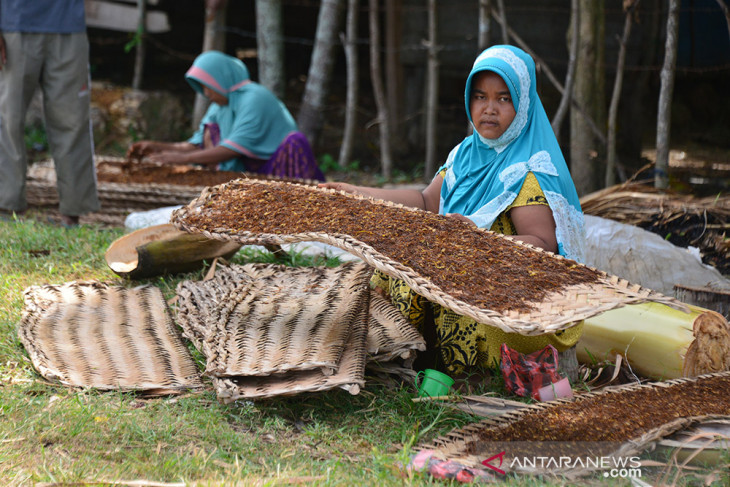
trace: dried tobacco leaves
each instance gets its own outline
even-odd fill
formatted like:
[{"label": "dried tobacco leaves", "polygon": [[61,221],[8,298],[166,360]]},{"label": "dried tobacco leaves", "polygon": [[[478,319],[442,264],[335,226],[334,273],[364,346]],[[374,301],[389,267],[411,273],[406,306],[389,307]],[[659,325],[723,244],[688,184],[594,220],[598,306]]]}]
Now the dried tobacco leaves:
[{"label": "dried tobacco leaves", "polygon": [[253,181],[236,180],[213,192],[199,211],[187,212],[184,223],[205,232],[238,235],[242,233],[285,235],[304,233],[325,233],[331,235],[348,235],[371,247],[381,254],[412,269],[417,274],[428,279],[451,296],[479,307],[501,312],[512,310],[529,311],[547,295],[572,285],[596,283],[603,274],[571,261],[533,250],[454,219],[424,211],[416,211],[335,192],[288,184],[258,184]]},{"label": "dried tobacco leaves", "polygon": [[664,386],[646,387],[598,394],[571,402],[551,406],[526,413],[508,424],[495,426],[479,431],[467,446],[466,453],[478,456],[493,449],[497,444],[507,445],[513,455],[518,449],[545,447],[551,445],[565,449],[571,444],[579,445],[583,442],[592,442],[598,447],[608,448],[639,437],[681,418],[699,417],[709,415],[730,415],[730,400],[724,392],[730,387],[730,375],[704,377]]},{"label": "dried tobacco leaves", "polygon": [[148,164],[128,163],[120,166],[120,170],[114,171],[104,170],[104,166],[100,165],[98,176],[99,182],[114,183],[165,184],[187,186],[211,186],[225,183],[241,177],[241,173],[237,172],[204,170],[178,166],[161,166]]},{"label": "dried tobacco leaves", "polygon": [[98,181],[108,183],[159,184],[189,186],[213,186],[225,183],[242,177],[261,180],[278,180],[302,184],[314,184],[307,180],[296,180],[288,178],[277,178],[262,174],[212,170],[187,166],[159,165],[129,162],[121,164],[114,164],[116,170],[106,170],[103,161],[98,168]]}]

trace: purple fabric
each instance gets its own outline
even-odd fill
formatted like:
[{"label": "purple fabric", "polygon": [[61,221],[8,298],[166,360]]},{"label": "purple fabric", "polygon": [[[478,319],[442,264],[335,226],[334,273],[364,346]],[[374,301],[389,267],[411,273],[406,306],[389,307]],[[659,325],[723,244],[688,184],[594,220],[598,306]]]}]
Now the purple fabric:
[{"label": "purple fabric", "polygon": [[299,132],[292,132],[282,142],[269,160],[257,170],[251,169],[259,173],[267,174],[283,178],[293,178],[325,181],[325,177],[321,170],[317,165],[311,147],[305,135]]},{"label": "purple fabric", "polygon": [[[208,123],[204,125],[204,134],[207,134],[210,138],[211,146],[214,147],[219,146],[221,138],[220,137],[220,129],[217,123]],[[205,141],[202,145],[205,146]]]},{"label": "purple fabric", "polygon": [[[305,135],[300,132],[292,132],[283,141],[268,161],[253,158],[242,155],[236,158],[237,164],[243,167],[235,169],[254,173],[270,175],[281,178],[292,178],[325,181],[324,174],[318,166],[309,143]],[[217,146],[220,142],[220,131],[217,123],[205,124],[204,131],[210,139],[211,146]]]}]

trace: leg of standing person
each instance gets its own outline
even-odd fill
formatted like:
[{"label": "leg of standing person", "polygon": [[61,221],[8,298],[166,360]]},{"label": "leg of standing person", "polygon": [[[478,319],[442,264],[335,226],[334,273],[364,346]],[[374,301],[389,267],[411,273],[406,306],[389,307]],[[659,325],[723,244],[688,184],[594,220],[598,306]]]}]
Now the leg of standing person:
[{"label": "leg of standing person", "polygon": [[42,46],[37,35],[12,32],[3,34],[7,55],[7,62],[0,71],[0,209],[7,211],[22,212],[27,208],[26,189],[27,158],[24,135],[26,112],[38,85],[42,63]]},{"label": "leg of standing person", "polygon": [[67,224],[78,222],[78,216],[98,210],[100,206],[98,199],[93,149],[93,140],[90,121],[90,83],[88,59],[89,46],[86,33],[46,34],[45,49],[46,53],[41,85],[44,97],[44,110],[49,147],[55,164],[61,213],[64,217],[63,222]]}]

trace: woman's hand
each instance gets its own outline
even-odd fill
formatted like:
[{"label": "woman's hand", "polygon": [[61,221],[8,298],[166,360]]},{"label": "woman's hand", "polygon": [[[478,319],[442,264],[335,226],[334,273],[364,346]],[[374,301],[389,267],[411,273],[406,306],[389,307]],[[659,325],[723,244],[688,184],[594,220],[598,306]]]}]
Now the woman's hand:
[{"label": "woman's hand", "polygon": [[160,152],[157,152],[148,156],[148,160],[152,162],[160,164],[180,165],[189,164],[187,154],[177,151],[164,151]]},{"label": "woman's hand", "polygon": [[132,144],[129,148],[126,154],[126,158],[135,158],[139,159],[143,157],[153,153],[157,151],[156,142],[152,141],[140,141]]}]

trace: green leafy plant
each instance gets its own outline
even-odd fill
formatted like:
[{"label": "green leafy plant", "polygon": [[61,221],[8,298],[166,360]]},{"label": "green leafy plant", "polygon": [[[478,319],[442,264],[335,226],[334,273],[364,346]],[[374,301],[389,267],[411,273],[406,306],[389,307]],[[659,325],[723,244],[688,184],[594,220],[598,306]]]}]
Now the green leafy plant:
[{"label": "green leafy plant", "polygon": [[41,124],[33,124],[25,127],[25,132],[24,139],[25,145],[27,150],[41,151],[45,150],[48,144],[46,132],[44,126]]}]

